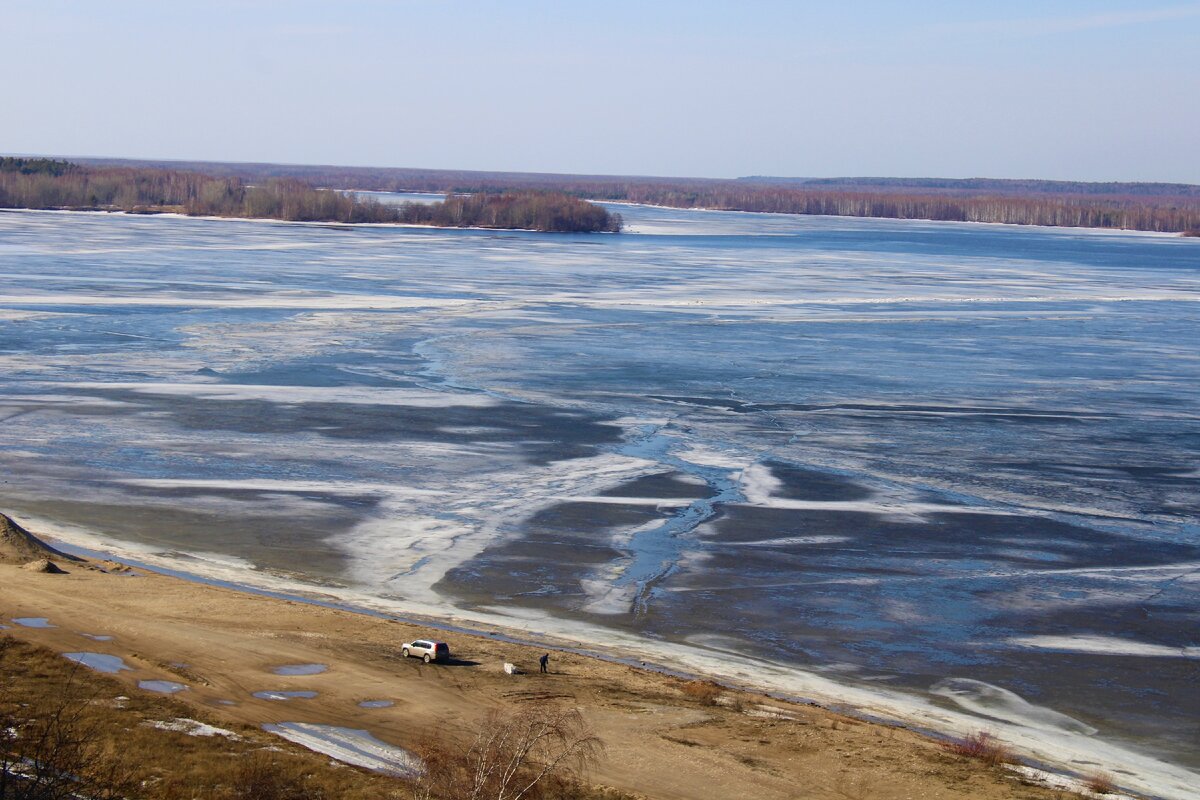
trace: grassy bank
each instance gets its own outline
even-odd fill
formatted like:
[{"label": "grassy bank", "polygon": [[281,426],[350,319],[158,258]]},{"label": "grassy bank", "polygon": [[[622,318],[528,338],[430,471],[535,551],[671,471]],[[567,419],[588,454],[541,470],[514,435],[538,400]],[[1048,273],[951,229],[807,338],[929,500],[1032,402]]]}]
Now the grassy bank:
[{"label": "grassy bank", "polygon": [[368,800],[411,797],[407,785],[395,778],[333,765],[326,757],[275,737],[254,726],[216,719],[203,710],[171,698],[131,689],[127,684],[69,661],[53,650],[5,635],[0,640],[0,798],[38,797],[53,800],[57,797],[222,800],[275,797]]}]

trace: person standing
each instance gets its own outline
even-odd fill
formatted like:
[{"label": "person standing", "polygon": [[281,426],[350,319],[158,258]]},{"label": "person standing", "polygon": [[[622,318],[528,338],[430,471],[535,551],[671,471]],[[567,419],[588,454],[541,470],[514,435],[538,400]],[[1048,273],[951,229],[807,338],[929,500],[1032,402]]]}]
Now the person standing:
[{"label": "person standing", "polygon": [[540,670],[541,673],[548,673],[548,663],[550,655],[546,653],[539,658]]}]

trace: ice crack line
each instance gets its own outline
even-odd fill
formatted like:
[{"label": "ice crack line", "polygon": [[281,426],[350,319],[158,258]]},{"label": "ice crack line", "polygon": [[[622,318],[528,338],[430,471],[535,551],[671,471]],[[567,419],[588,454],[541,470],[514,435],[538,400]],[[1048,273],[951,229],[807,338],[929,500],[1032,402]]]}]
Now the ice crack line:
[{"label": "ice crack line", "polygon": [[641,616],[648,611],[656,586],[677,568],[684,555],[687,535],[714,516],[719,504],[744,501],[738,481],[731,476],[729,468],[700,466],[674,455],[669,450],[680,440],[664,430],[667,426],[647,426],[643,435],[619,449],[620,454],[650,460],[702,479],[707,487],[717,493],[709,497],[690,500],[669,519],[662,522],[653,522],[625,533],[613,545],[627,554],[620,562],[610,565],[604,572],[584,581],[584,589],[590,598],[584,609],[597,613],[608,614],[633,613]]}]

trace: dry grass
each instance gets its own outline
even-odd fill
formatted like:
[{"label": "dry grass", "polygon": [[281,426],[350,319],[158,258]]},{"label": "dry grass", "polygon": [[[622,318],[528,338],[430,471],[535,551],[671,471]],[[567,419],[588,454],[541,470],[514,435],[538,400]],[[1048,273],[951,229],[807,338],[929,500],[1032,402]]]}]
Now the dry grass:
[{"label": "dry grass", "polygon": [[[343,800],[379,800],[412,797],[407,783],[350,767],[331,765],[329,759],[248,726],[233,726],[208,719],[176,700],[128,689],[117,681],[72,663],[50,650],[8,637],[0,637],[0,714],[36,735],[57,716],[74,720],[67,737],[84,738],[82,753],[99,782],[120,783],[119,796],[133,800],[250,800]],[[152,727],[149,723],[179,718],[196,719],[234,731],[238,740],[221,736],[199,737]],[[33,739],[19,736],[0,740],[0,747],[17,756]]]},{"label": "dry grass", "polygon": [[1095,795],[1105,795],[1114,793],[1116,790],[1115,778],[1112,774],[1105,772],[1097,772],[1085,778],[1084,784],[1088,791]]},{"label": "dry grass", "polygon": [[723,694],[723,688],[712,681],[694,680],[684,684],[681,690],[685,696],[704,705],[711,706],[716,705],[719,697]]},{"label": "dry grass", "polygon": [[948,752],[961,756],[978,760],[991,766],[995,766],[1017,762],[1016,756],[1009,747],[997,739],[990,732],[982,731],[977,733],[969,734],[961,740],[953,740],[942,744],[943,748]]}]

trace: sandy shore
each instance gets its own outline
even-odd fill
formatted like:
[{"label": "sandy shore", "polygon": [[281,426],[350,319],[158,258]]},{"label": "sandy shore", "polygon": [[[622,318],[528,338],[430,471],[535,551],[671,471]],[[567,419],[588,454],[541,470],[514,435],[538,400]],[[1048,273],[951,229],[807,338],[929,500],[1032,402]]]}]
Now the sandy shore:
[{"label": "sandy shore", "polygon": [[[542,652],[547,646],[602,660],[638,664],[669,673],[707,676],[763,697],[769,692],[776,698],[840,710],[860,720],[880,720],[922,731],[957,737],[986,729],[1023,757],[1067,775],[1083,776],[1110,771],[1127,790],[1170,800],[1195,797],[1190,771],[1160,759],[1151,751],[1136,751],[1085,733],[1079,735],[1024,719],[1006,719],[994,709],[981,709],[983,717],[895,691],[886,686],[854,686],[838,683],[822,672],[798,670],[758,657],[730,658],[711,650],[683,647],[543,615],[520,616],[509,613],[465,613],[460,609],[423,602],[398,602],[335,586],[319,586],[256,568],[243,560],[150,551],[108,539],[97,531],[62,525],[45,518],[22,515],[35,531],[70,550],[100,559],[114,557],[143,569],[217,585],[237,592],[268,593],[280,602],[330,604],[349,614],[377,615],[407,623],[427,636],[473,639],[485,636],[494,643],[504,640]],[[1060,776],[1051,779],[1055,785],[1078,788],[1081,782]]]},{"label": "sandy shore", "polygon": [[[596,783],[655,798],[755,797],[759,799],[804,797],[945,798],[1050,798],[1058,794],[1008,770],[988,768],[945,753],[936,743],[910,730],[851,719],[816,707],[782,702],[751,693],[727,691],[715,707],[690,699],[682,691],[683,679],[573,653],[553,653],[550,675],[536,675],[537,649],[484,636],[448,634],[377,616],[233,590],[154,573],[68,564],[66,576],[40,573],[0,563],[0,613],[8,634],[64,652],[88,651],[120,657],[131,669],[116,676],[136,692],[139,680],[171,680],[188,686],[175,696],[219,719],[244,724],[314,723],[365,729],[381,740],[404,748],[422,736],[422,720],[438,720],[452,735],[467,731],[486,709],[512,704],[562,702],[579,707],[606,745],[606,755],[590,777]],[[399,643],[423,636],[449,640],[457,660],[446,666],[399,658]],[[256,698],[254,692],[315,691],[316,697],[285,700]],[[277,666],[310,664],[327,667],[313,675],[278,675]],[[11,620],[44,617],[53,627],[24,627]],[[506,676],[504,662],[520,664],[529,674]],[[387,707],[363,708],[363,701],[390,701]]]}]

